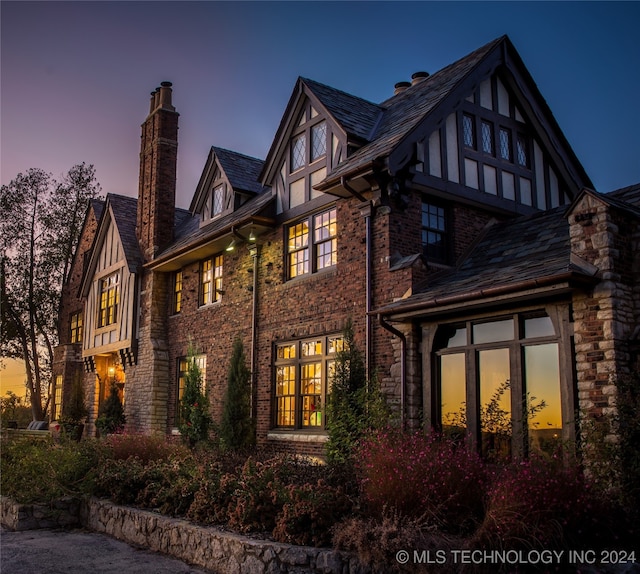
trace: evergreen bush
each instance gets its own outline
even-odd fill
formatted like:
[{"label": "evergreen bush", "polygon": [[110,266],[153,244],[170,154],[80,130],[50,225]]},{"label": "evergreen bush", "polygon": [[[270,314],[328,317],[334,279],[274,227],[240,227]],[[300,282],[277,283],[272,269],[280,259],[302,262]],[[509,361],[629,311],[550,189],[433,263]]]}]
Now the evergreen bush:
[{"label": "evergreen bush", "polygon": [[388,408],[375,378],[367,382],[366,372],[363,354],[355,343],[352,323],[350,319],[343,333],[343,349],[337,353],[334,365],[334,373],[327,402],[327,420],[326,425],[329,437],[326,447],[327,459],[332,463],[344,463],[350,460],[359,440],[369,431],[386,426],[389,420]]},{"label": "evergreen bush", "polygon": [[254,423],[251,416],[251,387],[250,383],[251,373],[247,366],[242,342],[240,338],[236,338],[233,345],[233,349],[228,372],[228,384],[224,400],[222,418],[219,434],[222,447],[226,450],[241,450],[249,448],[255,444],[255,434]]},{"label": "evergreen bush", "polygon": [[190,345],[188,353],[188,367],[185,376],[185,384],[183,394],[180,403],[180,419],[178,428],[185,443],[192,448],[198,443],[207,440],[212,421],[209,411],[209,401],[206,391],[202,390],[203,384],[201,371],[195,358],[196,353],[194,347]]},{"label": "evergreen bush", "polygon": [[122,432],[126,421],[126,417],[124,413],[124,409],[120,398],[117,386],[112,384],[109,397],[103,403],[100,407],[98,413],[98,417],[95,424],[101,435],[105,436],[111,434]]}]

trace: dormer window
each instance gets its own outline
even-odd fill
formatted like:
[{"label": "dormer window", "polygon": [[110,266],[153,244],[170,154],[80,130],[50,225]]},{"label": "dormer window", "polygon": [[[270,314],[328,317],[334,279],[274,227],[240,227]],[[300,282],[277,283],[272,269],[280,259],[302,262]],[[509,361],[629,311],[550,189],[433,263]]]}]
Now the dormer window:
[{"label": "dormer window", "polygon": [[215,217],[221,214],[224,209],[224,197],[225,193],[224,186],[223,184],[216,186],[213,190],[213,203],[211,217]]},{"label": "dormer window", "polygon": [[[282,206],[283,211],[299,206],[310,200],[320,196],[320,192],[314,191],[313,186],[321,181],[326,177],[328,161],[328,152],[335,136],[332,135],[327,121],[308,102],[301,113],[289,141],[289,148],[282,172],[286,193]],[[338,144],[336,139],[335,145],[337,149]]]}]

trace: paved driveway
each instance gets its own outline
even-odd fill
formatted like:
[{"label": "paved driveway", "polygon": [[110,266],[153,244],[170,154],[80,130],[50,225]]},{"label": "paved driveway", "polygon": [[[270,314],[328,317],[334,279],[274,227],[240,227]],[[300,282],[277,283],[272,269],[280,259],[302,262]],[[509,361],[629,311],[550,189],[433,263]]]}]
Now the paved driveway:
[{"label": "paved driveway", "polygon": [[82,530],[34,530],[15,532],[0,528],[0,574],[7,574],[139,574],[204,574],[208,571],[184,563],[176,559],[142,549],[138,549],[104,535]]}]

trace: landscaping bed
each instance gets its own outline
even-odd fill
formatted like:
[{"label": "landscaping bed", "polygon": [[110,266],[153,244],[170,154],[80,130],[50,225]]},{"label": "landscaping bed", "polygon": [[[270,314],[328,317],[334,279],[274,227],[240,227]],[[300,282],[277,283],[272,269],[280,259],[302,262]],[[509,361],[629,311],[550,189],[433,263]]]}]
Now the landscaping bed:
[{"label": "landscaping bed", "polygon": [[[303,459],[269,452],[229,453],[205,444],[193,449],[147,436],[114,435],[105,439],[76,442],[13,441],[2,446],[3,493],[22,503],[49,503],[71,495],[91,500],[92,510],[85,520],[90,528],[117,536],[113,527],[133,538],[120,538],[164,552],[174,544],[186,545],[194,555],[206,555],[212,542],[203,541],[201,532],[221,532],[236,541],[250,535],[253,542],[272,549],[248,554],[264,565],[260,556],[273,558],[290,545],[321,548],[321,572],[352,572],[367,569],[382,572],[415,572],[425,568],[426,560],[432,560],[430,572],[460,571],[454,561],[466,552],[520,552],[526,563],[466,563],[465,572],[532,570],[531,556],[542,557],[554,551],[564,558],[577,551],[625,551],[625,560],[637,551],[637,525],[612,491],[605,493],[584,475],[580,467],[560,456],[535,457],[528,461],[488,463],[460,445],[443,439],[388,430],[375,432],[360,443],[352,464],[320,464]],[[317,563],[307,557],[301,572]],[[163,535],[153,534],[161,522]],[[178,554],[173,554],[194,563],[210,567]],[[357,563],[343,556],[358,556]]]}]

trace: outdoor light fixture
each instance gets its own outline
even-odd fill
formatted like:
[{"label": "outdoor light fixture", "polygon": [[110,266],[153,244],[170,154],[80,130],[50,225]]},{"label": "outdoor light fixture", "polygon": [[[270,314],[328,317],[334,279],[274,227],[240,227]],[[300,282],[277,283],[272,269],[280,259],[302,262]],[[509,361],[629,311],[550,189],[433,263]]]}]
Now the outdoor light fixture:
[{"label": "outdoor light fixture", "polygon": [[226,251],[229,252],[230,252],[234,251],[236,243],[236,239],[232,239],[228,246],[226,247]]},{"label": "outdoor light fixture", "polygon": [[248,239],[248,241],[253,243],[254,242],[256,241],[256,237],[253,230],[251,230]]},{"label": "outdoor light fixture", "polygon": [[112,366],[108,368],[108,374],[110,377],[114,377],[115,373],[115,367]]}]

